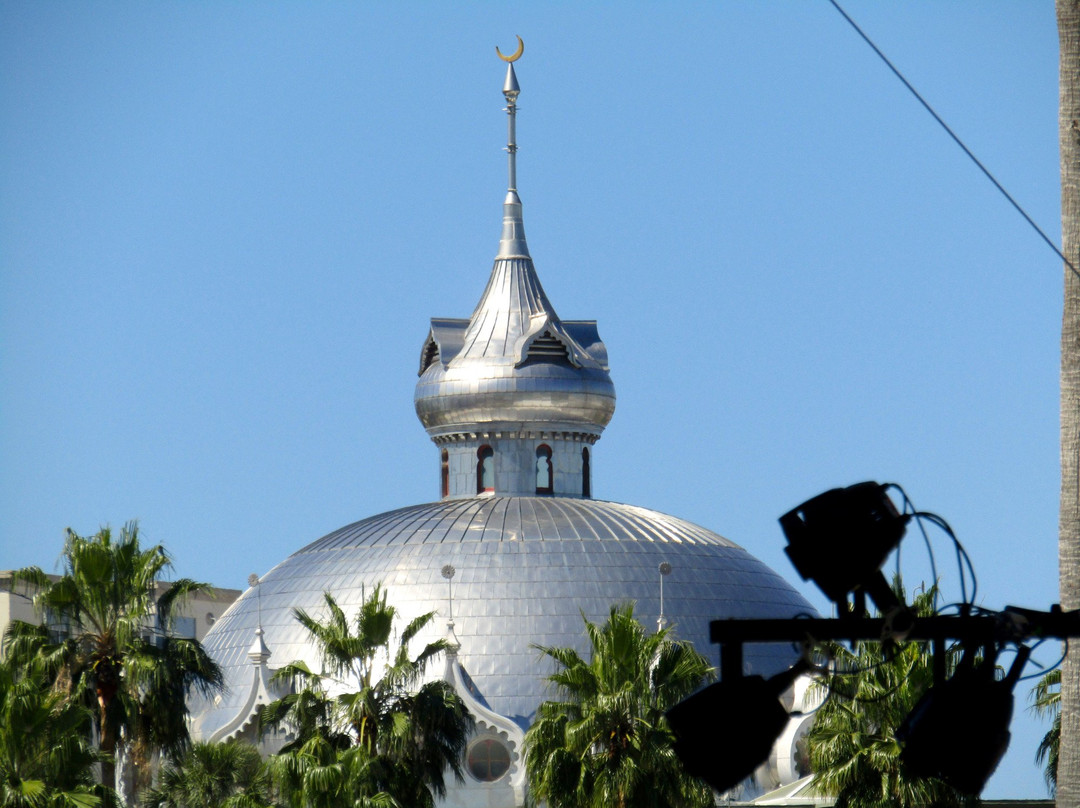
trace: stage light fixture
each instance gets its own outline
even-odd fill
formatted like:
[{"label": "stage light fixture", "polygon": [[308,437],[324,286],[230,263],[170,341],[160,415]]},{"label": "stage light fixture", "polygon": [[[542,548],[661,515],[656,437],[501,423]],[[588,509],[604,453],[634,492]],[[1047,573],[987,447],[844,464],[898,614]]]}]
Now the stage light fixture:
[{"label": "stage light fixture", "polygon": [[954,675],[949,679],[932,687],[922,698],[897,730],[897,738],[901,744],[901,761],[910,773],[917,776],[938,778],[963,793],[978,796],[1008,748],[1011,735],[1008,729],[1013,710],[1013,689],[1031,651],[1022,645],[1008,673],[1003,679],[996,679],[996,653],[991,649],[984,649],[982,659],[971,649],[966,649]]},{"label": "stage light fixture", "polygon": [[881,566],[903,537],[910,515],[900,514],[887,494],[887,486],[871,481],[842,488],[829,490],[807,501],[780,517],[780,523],[788,542],[785,552],[803,579],[813,581],[838,608],[841,616],[851,613],[852,608],[848,601],[849,594],[856,593],[856,614],[865,611],[865,605],[859,605],[862,594],[867,594],[884,615],[903,607],[880,571]]},{"label": "stage light fixture", "polygon": [[676,738],[673,748],[688,773],[703,780],[719,792],[728,790],[752,775],[755,769],[767,760],[772,747],[787,725],[789,717],[779,698],[802,672],[809,670],[809,665],[801,661],[795,666],[768,679],[754,675],[715,683],[682,701],[666,713],[667,721]]}]

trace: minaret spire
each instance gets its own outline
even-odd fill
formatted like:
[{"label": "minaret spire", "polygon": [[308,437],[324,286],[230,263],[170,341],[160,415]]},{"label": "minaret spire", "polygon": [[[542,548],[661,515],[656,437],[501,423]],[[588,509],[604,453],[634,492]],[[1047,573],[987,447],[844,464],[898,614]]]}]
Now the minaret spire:
[{"label": "minaret spire", "polygon": [[506,149],[508,153],[508,191],[513,192],[517,191],[516,178],[516,99],[520,92],[513,65],[509,63],[507,67],[506,79],[504,83],[503,93],[507,100],[508,128],[508,145]]},{"label": "minaret spire", "polygon": [[497,258],[530,257],[524,232],[521,201],[517,193],[516,162],[517,145],[516,140],[516,103],[520,90],[513,64],[522,55],[524,48],[521,38],[517,36],[518,48],[511,56],[504,56],[496,46],[498,56],[508,63],[504,86],[502,91],[507,102],[506,111],[508,115],[508,144],[506,148],[508,155],[508,189],[504,204],[503,228]]},{"label": "minaret spire", "polygon": [[592,449],[615,410],[615,393],[607,362],[607,352],[593,321],[561,321],[542,287],[526,242],[516,175],[516,112],[520,89],[513,64],[525,49],[519,36],[517,50],[509,56],[495,50],[507,64],[502,89],[508,121],[508,187],[504,198],[501,237],[486,288],[468,320],[434,318],[421,355],[414,401],[418,417],[438,447],[442,498],[457,499],[481,496],[591,496]]}]

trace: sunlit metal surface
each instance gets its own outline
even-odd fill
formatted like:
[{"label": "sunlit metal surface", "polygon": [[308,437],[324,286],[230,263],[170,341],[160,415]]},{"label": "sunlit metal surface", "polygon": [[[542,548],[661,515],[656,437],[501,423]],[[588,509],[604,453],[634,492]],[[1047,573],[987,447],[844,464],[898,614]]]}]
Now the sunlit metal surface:
[{"label": "sunlit metal surface", "polygon": [[[322,593],[328,590],[351,615],[374,584],[382,582],[405,620],[434,609],[441,616],[416,645],[442,635],[449,611],[447,583],[441,572],[446,565],[454,566],[453,609],[461,661],[491,708],[525,726],[547,693],[543,677],[550,672],[531,644],[584,648],[582,612],[592,620],[603,620],[612,604],[634,601],[636,614],[647,627],[655,624],[659,611],[658,565],[668,561],[673,571],[665,579],[664,612],[668,624],[716,663],[717,653],[708,643],[708,621],[726,617],[788,617],[813,610],[783,579],[736,544],[693,523],[643,508],[607,502],[546,497],[487,497],[425,504],[384,513],[341,528],[299,550],[260,579],[262,625],[272,668],[302,657],[315,668],[320,661],[291,610],[298,607],[322,615]],[[251,662],[248,656],[260,615],[254,591],[249,590],[217,621],[204,644],[223,668],[230,688],[215,709],[205,703],[194,705],[195,728],[201,737],[212,735],[218,721],[236,712],[249,687]],[[754,646],[746,650],[746,665],[755,672],[772,673],[789,663],[794,653],[785,646]]]},{"label": "sunlit metal surface", "polygon": [[[421,355],[421,376],[413,396],[418,417],[432,437],[486,428],[567,430],[599,435],[611,419],[615,406],[615,391],[607,368],[607,352],[592,321],[561,322],[540,283],[530,257],[498,257],[483,296],[470,320],[434,319]],[[539,340],[547,340],[551,352],[539,359],[533,358]]]},{"label": "sunlit metal surface", "polygon": [[[613,605],[631,602],[644,626],[657,624],[662,590],[664,622],[713,660],[719,660],[708,640],[709,622],[720,617],[790,617],[813,609],[779,576],[734,543],[689,522],[639,507],[590,500],[592,448],[614,414],[615,398],[606,349],[592,321],[561,321],[541,285],[527,247],[516,181],[514,125],[518,87],[511,64],[507,74],[509,187],[503,204],[502,236],[487,286],[470,319],[434,318],[422,349],[414,402],[420,420],[439,448],[445,500],[384,513],[346,526],[301,549],[259,579],[215,624],[204,644],[223,668],[229,690],[214,701],[193,703],[193,733],[200,738],[224,735],[251,719],[260,690],[252,687],[254,663],[263,658],[261,645],[252,646],[261,620],[272,668],[301,658],[318,670],[318,655],[293,613],[299,607],[316,616],[324,615],[323,591],[331,592],[346,612],[353,615],[373,586],[381,582],[404,621],[434,610],[441,616],[413,646],[442,636],[452,609],[460,662],[490,709],[525,727],[548,692],[544,678],[552,672],[534,646],[572,646],[585,653],[583,617],[602,622]],[[747,670],[772,675],[795,657],[791,647],[754,645],[744,650]],[[551,487],[538,483],[537,457],[548,459]],[[542,488],[555,496],[529,496]],[[658,575],[662,564],[670,564],[670,574]]]}]

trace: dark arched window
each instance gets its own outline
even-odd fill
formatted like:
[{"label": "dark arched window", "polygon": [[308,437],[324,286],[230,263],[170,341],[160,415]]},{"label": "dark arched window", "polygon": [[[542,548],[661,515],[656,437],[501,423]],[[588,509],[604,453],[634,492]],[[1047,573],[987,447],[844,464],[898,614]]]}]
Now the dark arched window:
[{"label": "dark arched window", "polygon": [[586,498],[591,498],[591,478],[590,453],[588,447],[582,447],[582,496]]},{"label": "dark arched window", "polygon": [[477,454],[478,458],[477,465],[477,494],[481,493],[494,491],[494,450],[489,445],[484,445],[479,448]]},{"label": "dark arched window", "polygon": [[553,490],[552,451],[550,447],[545,444],[542,444],[536,448],[536,461],[535,465],[536,477],[536,494],[551,494]]},{"label": "dark arched window", "polygon": [[447,449],[442,449],[440,456],[440,484],[441,496],[445,498],[449,493],[449,458]]}]

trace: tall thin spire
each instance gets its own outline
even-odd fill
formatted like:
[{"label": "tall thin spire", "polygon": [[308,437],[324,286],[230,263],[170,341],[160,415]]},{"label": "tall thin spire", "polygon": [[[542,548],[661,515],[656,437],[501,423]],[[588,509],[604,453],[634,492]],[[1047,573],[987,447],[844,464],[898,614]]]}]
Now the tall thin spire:
[{"label": "tall thin spire", "polygon": [[508,115],[508,144],[506,150],[508,154],[508,190],[515,193],[517,189],[516,178],[516,154],[517,150],[516,137],[516,100],[520,90],[512,62],[507,67],[506,79],[504,83],[503,93],[507,101],[506,111]]},{"label": "tall thin spire", "polygon": [[[615,393],[607,362],[607,351],[592,321],[561,321],[544,291],[526,243],[516,173],[516,112],[520,90],[513,63],[524,52],[520,37],[516,53],[499,56],[507,62],[502,89],[508,121],[508,184],[503,207],[503,222],[499,246],[485,290],[468,320],[435,318],[422,348],[414,400],[417,415],[439,450],[444,500],[481,496],[590,496],[591,449],[614,413]],[[537,451],[551,466],[550,478],[537,479]]]},{"label": "tall thin spire", "polygon": [[506,110],[508,117],[508,144],[506,148],[508,155],[508,189],[504,204],[503,226],[497,258],[530,257],[524,232],[521,201],[517,192],[516,165],[516,155],[518,148],[516,142],[516,103],[520,90],[513,64],[522,55],[524,47],[521,38],[517,36],[518,42],[518,49],[513,55],[505,56],[496,48],[498,56],[508,63],[504,86],[502,91],[507,103]]}]

